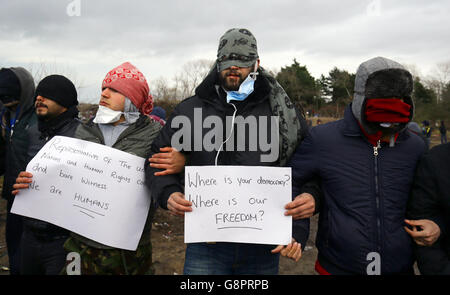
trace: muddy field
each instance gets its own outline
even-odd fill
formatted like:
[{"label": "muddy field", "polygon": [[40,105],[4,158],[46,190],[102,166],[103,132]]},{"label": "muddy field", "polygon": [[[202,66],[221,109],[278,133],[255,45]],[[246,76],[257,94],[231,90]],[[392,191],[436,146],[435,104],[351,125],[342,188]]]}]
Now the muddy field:
[{"label": "muddy field", "polygon": [[[183,270],[185,246],[183,239],[184,227],[183,218],[170,215],[166,210],[158,209],[154,219],[152,231],[153,258],[155,269],[157,275],[169,275],[182,274]],[[313,244],[314,236],[308,241],[306,250],[303,255],[301,260],[297,263],[281,257],[280,268],[280,274],[314,274],[313,268],[317,252]],[[4,232],[6,217],[6,202],[2,199],[0,202],[1,209],[0,214],[0,275],[8,275],[8,259]],[[312,222],[311,231],[311,235],[315,236],[316,226],[316,222]]]},{"label": "muddy field", "polygon": [[[167,211],[158,209],[153,225],[152,233],[153,257],[156,273],[157,274],[171,275],[176,274],[182,274],[183,270],[185,245],[183,242],[183,234],[184,230],[183,225],[183,218],[170,215]],[[292,275],[293,274],[315,274],[314,267],[315,260],[317,255],[317,251],[314,245],[315,238],[315,234],[317,227],[317,216],[312,218],[311,227],[310,238],[307,243],[306,250],[303,254],[299,262],[297,262],[281,257],[280,262],[280,274]]]}]

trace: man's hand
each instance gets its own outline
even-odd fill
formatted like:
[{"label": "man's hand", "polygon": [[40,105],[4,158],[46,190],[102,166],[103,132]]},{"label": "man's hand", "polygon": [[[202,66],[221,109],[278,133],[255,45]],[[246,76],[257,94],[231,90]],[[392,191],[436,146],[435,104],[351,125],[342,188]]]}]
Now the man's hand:
[{"label": "man's hand", "polygon": [[292,216],[294,220],[308,218],[312,217],[314,213],[315,209],[315,202],[314,198],[311,194],[307,193],[302,193],[295,198],[292,202],[288,203],[285,207],[288,211],[285,212],[285,216]]},{"label": "man's hand", "polygon": [[16,183],[13,186],[14,191],[13,189],[12,193],[13,195],[17,195],[20,191],[22,189],[27,189],[29,188],[29,184],[30,182],[31,184],[33,175],[31,173],[25,171],[21,171],[16,179]]},{"label": "man's hand", "polygon": [[[405,231],[411,236],[418,245],[423,246],[429,246],[433,245],[440,235],[440,229],[438,225],[434,222],[426,219],[420,220],[405,220],[405,222],[413,227],[413,230],[411,230],[407,227],[404,227]],[[420,227],[421,231],[418,230]]]},{"label": "man's hand", "polygon": [[175,192],[170,195],[170,196],[167,203],[167,207],[172,215],[184,216],[185,211],[186,212],[191,212],[192,210],[192,202],[186,200],[184,195],[180,192]]},{"label": "man's hand", "polygon": [[283,256],[287,257],[296,261],[297,262],[299,261],[302,255],[302,253],[301,244],[296,242],[292,237],[292,242],[287,245],[288,246],[280,245],[278,246],[270,252],[274,254],[279,253]]},{"label": "man's hand", "polygon": [[150,167],[161,169],[166,169],[159,172],[154,173],[155,176],[160,176],[172,174],[176,174],[182,172],[184,168],[186,160],[184,155],[176,150],[175,148],[169,147],[160,148],[161,153],[154,154],[149,160],[150,162]]}]

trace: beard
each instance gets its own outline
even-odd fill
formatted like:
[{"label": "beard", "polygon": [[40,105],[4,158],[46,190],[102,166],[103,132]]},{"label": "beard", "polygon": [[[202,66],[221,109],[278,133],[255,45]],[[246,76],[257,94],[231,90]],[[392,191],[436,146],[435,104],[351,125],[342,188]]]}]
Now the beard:
[{"label": "beard", "polygon": [[238,91],[240,86],[245,79],[247,77],[243,77],[242,74],[235,70],[234,70],[227,69],[219,73],[219,80],[220,84],[225,90],[230,91]]},{"label": "beard", "polygon": [[[44,104],[40,103],[39,103],[35,105],[36,110],[36,114],[39,119],[44,120],[48,120],[52,118],[53,116],[49,113],[48,106]],[[38,109],[39,108],[41,109]]]}]

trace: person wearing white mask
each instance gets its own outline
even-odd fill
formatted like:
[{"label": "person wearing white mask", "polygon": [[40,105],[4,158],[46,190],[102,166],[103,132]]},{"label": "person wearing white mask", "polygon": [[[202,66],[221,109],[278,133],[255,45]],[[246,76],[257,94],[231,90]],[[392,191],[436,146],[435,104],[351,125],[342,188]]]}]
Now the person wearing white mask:
[{"label": "person wearing white mask", "polygon": [[[75,138],[106,145],[129,153],[137,156],[144,157],[150,152],[150,147],[153,140],[158,134],[161,128],[160,124],[147,116],[152,111],[153,103],[145,76],[134,66],[127,62],[115,68],[108,73],[102,83],[102,91],[98,111],[95,118],[89,122],[79,126],[75,132]],[[122,275],[154,274],[154,270],[152,265],[151,224],[156,208],[154,202],[151,202],[150,211],[147,218],[143,233],[136,251],[128,251],[103,245],[71,232],[71,237],[65,242],[64,247],[66,251],[79,253],[81,257],[81,275],[106,274]],[[19,178],[14,189],[23,189],[20,183],[30,183]]]}]

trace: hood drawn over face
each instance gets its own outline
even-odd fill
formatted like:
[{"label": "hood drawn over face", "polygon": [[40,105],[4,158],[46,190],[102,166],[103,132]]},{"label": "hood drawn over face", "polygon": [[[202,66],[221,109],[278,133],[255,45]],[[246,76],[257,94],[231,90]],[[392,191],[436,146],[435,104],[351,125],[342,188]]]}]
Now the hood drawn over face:
[{"label": "hood drawn over face", "polygon": [[25,69],[21,67],[13,67],[9,69],[17,76],[17,77],[20,82],[21,89],[21,93],[19,101],[20,101],[20,112],[18,118],[20,119],[23,113],[27,112],[29,109],[34,107],[34,101],[35,85],[34,80],[31,74]]},{"label": "hood drawn over face", "polygon": [[[368,134],[373,134],[380,130],[380,126],[376,124],[368,122],[365,117],[365,110],[368,99],[387,98],[395,98],[400,99],[411,106],[409,120],[411,122],[414,111],[414,106],[412,98],[413,84],[413,80],[411,74],[400,64],[392,60],[382,57],[376,57],[365,62],[360,65],[357,71],[355,81],[354,96],[352,104],[352,112],[361,125]],[[395,129],[395,133],[405,129],[408,122],[399,124]]]}]

